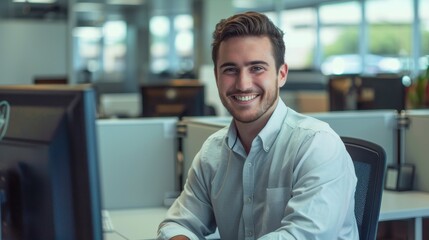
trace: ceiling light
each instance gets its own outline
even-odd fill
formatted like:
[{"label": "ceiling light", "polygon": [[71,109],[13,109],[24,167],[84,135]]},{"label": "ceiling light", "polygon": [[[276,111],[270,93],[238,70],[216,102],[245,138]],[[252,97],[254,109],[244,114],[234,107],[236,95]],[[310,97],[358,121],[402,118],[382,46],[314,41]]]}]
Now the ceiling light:
[{"label": "ceiling light", "polygon": [[56,0],[13,0],[13,2],[17,2],[15,3],[21,2],[36,3],[42,3],[47,4],[56,2]]},{"label": "ceiling light", "polygon": [[109,0],[108,3],[108,4],[117,5],[139,5],[143,4],[144,0]]}]

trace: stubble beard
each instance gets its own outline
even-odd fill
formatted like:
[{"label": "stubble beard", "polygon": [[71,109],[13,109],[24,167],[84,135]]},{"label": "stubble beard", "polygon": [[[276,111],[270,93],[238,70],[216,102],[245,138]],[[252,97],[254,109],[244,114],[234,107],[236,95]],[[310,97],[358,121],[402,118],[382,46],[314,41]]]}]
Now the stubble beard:
[{"label": "stubble beard", "polygon": [[[246,116],[242,117],[241,114],[242,111],[249,111],[247,110],[239,110],[234,109],[233,104],[229,104],[227,96],[221,98],[221,101],[226,109],[235,120],[242,123],[251,123],[256,121],[266,114],[266,113],[269,109],[273,108],[279,95],[279,91],[274,91],[274,96],[270,98],[270,95],[266,100],[266,104],[262,104],[261,109],[260,109],[255,113],[251,115],[253,116]],[[266,91],[263,95],[264,96],[266,95]],[[278,85],[277,88],[278,90]]]}]

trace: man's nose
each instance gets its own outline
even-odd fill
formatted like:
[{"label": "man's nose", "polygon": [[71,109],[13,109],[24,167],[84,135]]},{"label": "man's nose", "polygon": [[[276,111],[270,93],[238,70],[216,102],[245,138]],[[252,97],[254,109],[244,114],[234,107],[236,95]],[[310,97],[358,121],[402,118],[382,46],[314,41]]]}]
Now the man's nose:
[{"label": "man's nose", "polygon": [[246,71],[242,70],[238,76],[236,80],[236,88],[241,91],[244,91],[251,88],[252,86],[252,78],[250,74]]}]

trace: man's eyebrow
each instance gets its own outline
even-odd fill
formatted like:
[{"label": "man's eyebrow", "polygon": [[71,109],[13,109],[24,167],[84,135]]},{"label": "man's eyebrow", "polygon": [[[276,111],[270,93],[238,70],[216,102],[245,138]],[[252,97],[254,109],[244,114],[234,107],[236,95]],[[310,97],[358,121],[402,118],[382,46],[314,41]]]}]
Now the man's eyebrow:
[{"label": "man's eyebrow", "polygon": [[227,62],[222,64],[218,67],[220,68],[234,66],[235,66],[237,65],[231,62]]},{"label": "man's eyebrow", "polygon": [[255,61],[251,61],[245,64],[246,66],[253,65],[259,65],[257,64],[262,65],[260,64],[268,66],[270,65],[266,62],[261,60],[257,60]]},{"label": "man's eyebrow", "polygon": [[[245,66],[257,65],[259,64],[269,66],[269,64],[267,62],[259,60],[254,60],[256,61],[252,61],[245,63]],[[237,64],[231,62],[227,62],[222,64],[218,67],[220,68],[233,66],[237,66]]]}]

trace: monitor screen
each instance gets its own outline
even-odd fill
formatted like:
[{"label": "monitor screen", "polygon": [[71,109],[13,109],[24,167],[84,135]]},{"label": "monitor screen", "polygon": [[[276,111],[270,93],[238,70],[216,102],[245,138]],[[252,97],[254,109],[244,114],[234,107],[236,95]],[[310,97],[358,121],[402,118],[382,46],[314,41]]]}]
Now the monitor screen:
[{"label": "monitor screen", "polygon": [[330,109],[331,111],[344,110],[360,110],[383,109],[394,109],[398,111],[404,110],[406,106],[406,88],[403,82],[403,76],[398,75],[374,76],[351,76],[334,76],[329,79],[329,95]]},{"label": "monitor screen", "polygon": [[142,113],[143,117],[157,117],[176,116],[180,118],[184,116],[201,116],[205,115],[205,103],[204,84],[190,80],[184,80],[182,81],[170,82],[163,84],[153,84],[141,85],[140,88],[142,104]]},{"label": "monitor screen", "polygon": [[31,86],[0,86],[0,101],[2,105],[1,113],[3,137],[0,141],[0,188],[3,198],[1,206],[2,238],[9,240],[66,239],[95,240],[102,239],[103,233],[101,222],[101,202],[99,190],[99,182],[95,123],[96,113],[94,92],[88,85],[33,85]]}]

